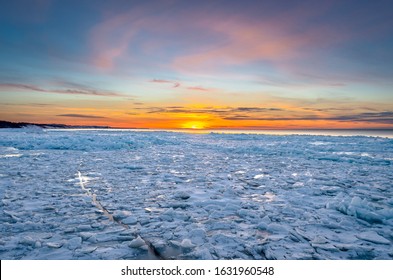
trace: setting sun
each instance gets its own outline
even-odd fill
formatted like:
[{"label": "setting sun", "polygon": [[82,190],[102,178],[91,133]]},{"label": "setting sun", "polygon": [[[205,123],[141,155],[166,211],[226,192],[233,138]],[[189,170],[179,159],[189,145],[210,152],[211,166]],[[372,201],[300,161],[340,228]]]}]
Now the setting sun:
[{"label": "setting sun", "polygon": [[199,121],[191,121],[184,123],[182,126],[182,128],[187,129],[204,129],[208,126],[207,125],[205,122]]}]

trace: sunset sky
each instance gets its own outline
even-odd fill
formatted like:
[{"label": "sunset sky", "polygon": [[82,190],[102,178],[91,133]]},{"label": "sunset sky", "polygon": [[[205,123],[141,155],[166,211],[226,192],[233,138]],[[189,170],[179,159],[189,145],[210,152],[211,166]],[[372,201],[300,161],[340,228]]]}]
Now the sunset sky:
[{"label": "sunset sky", "polygon": [[115,127],[157,128],[255,129],[350,128],[393,128],[393,1],[229,1],[181,1],[173,0],[151,1],[112,1],[0,0],[0,120],[19,122],[54,123],[77,125],[107,125]]}]

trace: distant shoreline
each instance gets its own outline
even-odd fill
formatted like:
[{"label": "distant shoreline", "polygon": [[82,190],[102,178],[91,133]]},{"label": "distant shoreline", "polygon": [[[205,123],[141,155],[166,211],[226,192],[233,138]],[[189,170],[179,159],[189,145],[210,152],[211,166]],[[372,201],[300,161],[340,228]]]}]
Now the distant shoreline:
[{"label": "distant shoreline", "polygon": [[79,126],[60,124],[42,124],[23,122],[18,122],[0,121],[0,128],[23,128],[33,126],[44,128],[68,129],[78,128],[81,129],[86,128],[90,128],[95,129],[93,128],[100,129],[109,129],[112,127],[106,126]]}]

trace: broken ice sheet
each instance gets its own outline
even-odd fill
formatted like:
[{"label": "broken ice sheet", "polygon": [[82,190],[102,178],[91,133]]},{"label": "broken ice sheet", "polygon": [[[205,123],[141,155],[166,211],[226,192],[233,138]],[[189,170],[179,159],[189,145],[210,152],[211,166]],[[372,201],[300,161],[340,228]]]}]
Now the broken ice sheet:
[{"label": "broken ice sheet", "polygon": [[[390,139],[370,137],[293,136],[208,134],[200,135],[166,132],[102,131],[47,131],[25,134],[15,130],[1,130],[0,135],[0,221],[0,259],[138,259],[149,258],[147,245],[142,241],[146,239],[169,259],[392,259],[393,203],[392,174],[393,144]],[[106,210],[98,209],[92,199],[93,195]],[[81,188],[78,171],[90,196]],[[110,220],[104,211],[114,216],[116,221]]]}]

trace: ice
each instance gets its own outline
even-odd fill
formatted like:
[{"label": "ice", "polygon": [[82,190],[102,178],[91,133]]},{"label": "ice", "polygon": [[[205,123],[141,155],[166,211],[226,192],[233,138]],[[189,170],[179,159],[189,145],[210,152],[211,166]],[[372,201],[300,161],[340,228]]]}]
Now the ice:
[{"label": "ice", "polygon": [[50,248],[55,248],[57,249],[63,246],[63,243],[57,242],[47,242],[46,245],[47,246]]},{"label": "ice", "polygon": [[104,130],[63,130],[7,129],[0,132],[0,259],[257,259],[393,259],[393,177],[392,173],[393,143],[391,139],[372,137],[286,136],[239,134],[192,134],[168,132],[147,132]]},{"label": "ice", "polygon": [[35,245],[35,244],[37,241],[35,239],[30,236],[25,236],[27,237],[24,237],[19,240],[19,244],[25,245],[27,246],[31,246]]},{"label": "ice", "polygon": [[189,234],[190,239],[193,244],[199,245],[203,245],[206,241],[206,231],[202,229],[193,229]]},{"label": "ice", "polygon": [[119,210],[115,210],[117,211],[114,211],[112,215],[113,215],[114,218],[119,219],[123,219],[128,217],[132,214],[131,213],[130,211]]},{"label": "ice", "polygon": [[139,236],[137,238],[132,240],[129,245],[129,246],[133,248],[137,248],[141,247],[145,245],[145,241]]},{"label": "ice", "polygon": [[184,239],[184,241],[183,239],[180,245],[181,247],[187,249],[195,247],[196,245],[192,243],[192,241],[188,239]]},{"label": "ice", "polygon": [[70,239],[67,244],[68,248],[71,250],[73,250],[81,247],[82,243],[82,238],[80,237],[75,237],[71,239]]},{"label": "ice", "polygon": [[175,199],[186,200],[190,198],[190,194],[185,192],[179,192],[175,194],[174,197]]},{"label": "ice", "polygon": [[336,209],[341,212],[348,215],[354,216],[358,218],[366,221],[370,223],[385,223],[387,220],[392,219],[391,214],[391,209],[384,208],[380,209],[376,209],[381,207],[377,206],[372,203],[367,201],[366,198],[364,199],[357,197],[350,198],[341,193],[332,201],[327,203],[326,207]]},{"label": "ice", "polygon": [[389,245],[391,242],[385,238],[381,236],[374,231],[366,231],[368,232],[363,232],[359,234],[356,235],[357,238],[374,243],[379,244],[384,244]]},{"label": "ice", "polygon": [[129,217],[128,217],[122,220],[123,223],[129,225],[133,225],[137,224],[138,221],[136,217],[131,216]]}]

